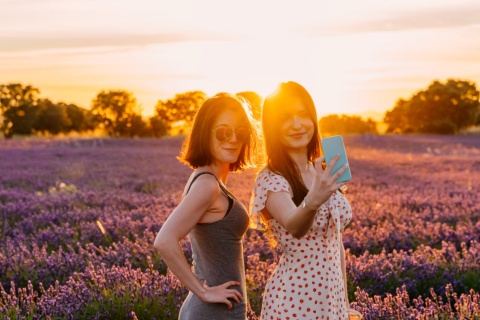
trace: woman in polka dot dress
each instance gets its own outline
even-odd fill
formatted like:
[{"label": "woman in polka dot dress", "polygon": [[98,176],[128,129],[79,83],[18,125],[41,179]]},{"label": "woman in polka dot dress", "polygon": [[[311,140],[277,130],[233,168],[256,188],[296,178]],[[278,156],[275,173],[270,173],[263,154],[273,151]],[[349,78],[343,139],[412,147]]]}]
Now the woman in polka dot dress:
[{"label": "woman in polka dot dress", "polygon": [[268,282],[264,291],[261,315],[262,320],[279,319],[348,319],[348,312],[344,263],[344,249],[340,234],[352,218],[351,206],[339,189],[345,185],[335,181],[346,169],[346,165],[333,175],[331,170],[338,159],[337,155],[323,170],[322,163],[324,158],[320,156],[320,138],[315,107],[312,98],[304,87],[294,82],[281,83],[275,92],[267,97],[264,102],[262,121],[267,157],[267,166],[257,175],[251,206],[251,219],[258,223],[264,223],[283,252],[277,267]]}]

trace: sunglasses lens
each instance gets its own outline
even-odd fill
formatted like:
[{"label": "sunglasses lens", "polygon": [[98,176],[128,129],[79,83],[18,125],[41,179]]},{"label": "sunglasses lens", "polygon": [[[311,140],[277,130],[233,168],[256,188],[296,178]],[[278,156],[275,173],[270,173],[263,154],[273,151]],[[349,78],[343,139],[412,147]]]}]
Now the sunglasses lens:
[{"label": "sunglasses lens", "polygon": [[243,143],[243,142],[247,142],[249,138],[250,134],[249,130],[245,128],[240,128],[235,131],[236,136],[237,140]]},{"label": "sunglasses lens", "polygon": [[[216,139],[220,142],[226,141],[231,139],[233,135],[233,129],[229,127],[218,127],[218,128],[214,130]],[[248,141],[250,135],[250,131],[248,129],[244,128],[238,128],[235,132],[236,140],[237,140],[243,143]]]},{"label": "sunglasses lens", "polygon": [[231,128],[225,127],[220,127],[216,129],[216,139],[221,142],[231,138],[233,134],[233,130]]}]

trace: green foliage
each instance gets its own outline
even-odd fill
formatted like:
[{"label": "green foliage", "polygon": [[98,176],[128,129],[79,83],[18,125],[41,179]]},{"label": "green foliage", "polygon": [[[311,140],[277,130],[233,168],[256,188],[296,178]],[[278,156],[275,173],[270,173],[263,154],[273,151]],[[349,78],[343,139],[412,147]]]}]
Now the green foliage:
[{"label": "green foliage", "polygon": [[247,287],[247,295],[249,300],[250,306],[250,308],[257,314],[261,314],[262,302],[263,296],[262,298],[263,291],[255,290],[249,290],[248,285]]},{"label": "green foliage", "polygon": [[45,133],[58,134],[62,132],[67,132],[69,127],[72,125],[72,121],[69,119],[66,108],[64,106],[55,104],[51,101],[47,99],[43,99],[38,101],[38,113],[34,125],[34,130]]},{"label": "green foliage", "polygon": [[127,129],[126,132],[129,137],[141,136],[148,136],[149,134],[147,124],[143,119],[141,115],[139,114],[133,114],[130,119],[130,124]]},{"label": "green foliage", "polygon": [[92,102],[92,113],[95,117],[100,127],[104,129],[109,136],[118,137],[126,137],[131,136],[131,132],[130,128],[133,120],[140,112],[137,105],[137,101],[132,94],[126,91],[101,91]]},{"label": "green foliage", "polygon": [[207,98],[206,94],[201,91],[191,91],[180,94],[176,94],[174,98],[165,101],[159,100],[155,108],[157,117],[167,126],[167,129],[171,129],[176,122],[183,121],[185,126],[191,123],[197,111]]},{"label": "green foliage", "polygon": [[69,133],[71,131],[82,132],[96,129],[95,128],[95,124],[93,120],[93,117],[89,110],[84,109],[77,106],[73,104],[58,103],[58,105],[64,107],[66,110],[67,115],[70,120],[71,125],[66,128]]},{"label": "green foliage", "polygon": [[158,117],[152,116],[154,117],[149,118],[149,126],[153,137],[161,137],[166,135],[168,131],[167,129],[167,125]]},{"label": "green foliage", "polygon": [[388,126],[387,132],[394,133],[420,133],[453,134],[460,132],[462,130],[479,123],[480,113],[479,93],[474,82],[459,80],[449,79],[444,83],[437,81],[432,82],[426,90],[422,90],[414,94],[409,100],[399,99],[392,110],[386,112],[384,121]]},{"label": "green foliage", "polygon": [[456,280],[461,284],[454,288],[460,292],[467,288],[475,291],[479,291],[480,289],[480,267],[471,266],[473,267],[465,271],[457,273],[455,276],[455,280]]},{"label": "green foliage", "polygon": [[176,319],[175,300],[175,292],[171,292],[166,296],[157,295],[153,300],[151,297],[145,297],[139,289],[134,291],[127,286],[126,290],[123,292],[117,288],[103,290],[99,301],[90,301],[78,312],[77,319],[91,319],[103,315],[100,319],[132,319],[131,314],[134,313],[137,319]]},{"label": "green foliage", "polygon": [[72,131],[80,132],[94,129],[95,127],[91,116],[87,110],[80,108],[73,104],[55,103],[48,99],[40,99],[36,96],[40,93],[38,89],[20,84],[10,84],[6,85],[0,85],[0,129],[3,133],[5,137],[10,138],[14,135],[30,135],[37,132],[53,134],[66,133]]},{"label": "green foliage", "polygon": [[376,122],[369,118],[365,122],[361,117],[357,116],[353,116],[332,114],[321,118],[319,122],[320,130],[323,136],[328,136],[346,134],[374,134],[378,133],[376,126]]},{"label": "green foliage", "polygon": [[38,111],[37,105],[39,90],[31,86],[24,86],[21,84],[8,84],[6,85],[0,85],[0,106],[1,118],[0,129],[6,138],[11,138],[14,134],[25,135],[32,134]]},{"label": "green foliage", "polygon": [[134,188],[135,191],[147,194],[154,194],[156,193],[159,186],[159,182],[155,181],[145,181],[136,185]]},{"label": "green foliage", "polygon": [[135,130],[142,129],[146,126],[140,116],[140,110],[137,104],[136,98],[129,92],[119,90],[121,91],[103,91],[99,93],[93,101],[91,112],[100,126],[104,129],[109,136],[118,137],[133,137],[135,134]]}]

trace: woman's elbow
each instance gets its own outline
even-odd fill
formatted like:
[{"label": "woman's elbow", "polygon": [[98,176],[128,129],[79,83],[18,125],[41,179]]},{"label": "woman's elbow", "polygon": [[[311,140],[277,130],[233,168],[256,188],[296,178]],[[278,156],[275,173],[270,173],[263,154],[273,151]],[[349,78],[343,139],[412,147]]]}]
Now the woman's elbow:
[{"label": "woman's elbow", "polygon": [[170,246],[168,239],[160,232],[159,232],[155,240],[153,245],[155,249],[161,253],[165,251]]},{"label": "woman's elbow", "polygon": [[303,236],[307,234],[308,230],[304,230],[304,228],[300,228],[297,226],[286,226],[287,231],[295,238],[298,239],[302,238]]}]

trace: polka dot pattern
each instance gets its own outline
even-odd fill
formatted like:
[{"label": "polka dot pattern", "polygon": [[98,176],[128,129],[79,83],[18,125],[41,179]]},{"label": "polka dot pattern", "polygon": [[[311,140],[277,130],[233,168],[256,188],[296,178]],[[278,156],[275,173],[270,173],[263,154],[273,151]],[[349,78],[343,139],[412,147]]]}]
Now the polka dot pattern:
[{"label": "polka dot pattern", "polygon": [[[341,271],[341,242],[340,233],[350,221],[352,217],[351,207],[348,201],[340,192],[336,192],[317,212],[314,223],[306,235],[299,239],[295,238],[274,219],[268,221],[267,225],[276,241],[281,247],[283,252],[278,264],[267,284],[263,296],[261,319],[265,320],[292,319],[348,319],[343,275]],[[252,204],[252,219],[258,219],[261,210],[265,208],[266,198],[268,191],[276,192],[287,191],[292,195],[291,189],[286,179],[279,175],[272,172],[265,168],[259,174],[256,179]]]}]

